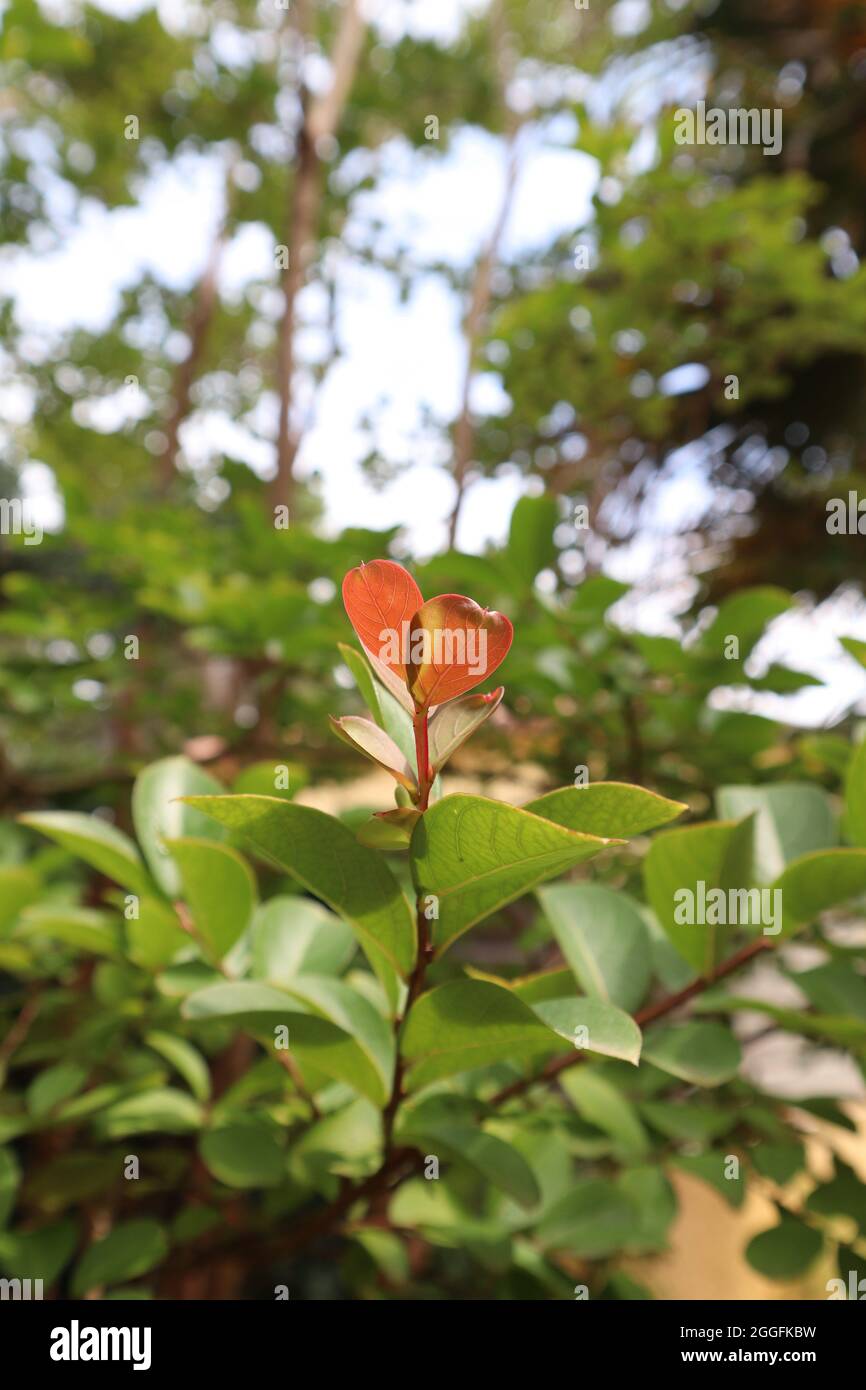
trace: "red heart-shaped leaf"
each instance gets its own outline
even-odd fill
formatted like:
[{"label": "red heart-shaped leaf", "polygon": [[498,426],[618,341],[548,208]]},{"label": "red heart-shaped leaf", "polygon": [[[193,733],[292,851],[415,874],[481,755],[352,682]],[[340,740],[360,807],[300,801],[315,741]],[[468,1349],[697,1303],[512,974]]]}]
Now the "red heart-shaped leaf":
[{"label": "red heart-shaped leaf", "polygon": [[374,560],[349,571],[343,580],[342,591],[345,608],[354,629],[366,649],[405,682],[407,677],[405,663],[410,621],[423,603],[423,596],[411,575],[401,566],[391,560]]},{"label": "red heart-shaped leaf", "polygon": [[471,599],[462,595],[446,594],[424,602],[412,620],[407,668],[409,689],[419,709],[442,703],[472,689],[486,679],[503,661],[512,643],[513,627],[508,618],[498,612],[483,609]]}]

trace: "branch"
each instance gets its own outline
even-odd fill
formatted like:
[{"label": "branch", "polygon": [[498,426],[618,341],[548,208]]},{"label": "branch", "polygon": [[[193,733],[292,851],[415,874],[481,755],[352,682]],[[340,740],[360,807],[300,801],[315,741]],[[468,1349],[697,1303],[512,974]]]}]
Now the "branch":
[{"label": "branch", "polygon": [[169,487],[174,477],[179,446],[179,431],[190,410],[192,388],[199,371],[218,300],[217,285],[220,265],[227,240],[231,209],[231,162],[226,169],[226,187],[224,207],[196,293],[186,332],[190,344],[188,353],[176,370],[171,413],[166,426],[166,441],[160,456],[159,471],[159,485],[163,492]]},{"label": "branch", "polygon": [[[183,1273],[224,1255],[236,1256],[252,1267],[266,1259],[289,1256],[321,1236],[334,1231],[357,1203],[367,1200],[377,1211],[398,1187],[419,1168],[420,1154],[410,1147],[391,1147],[393,1120],[402,1093],[402,1070],[398,1052],[394,1083],[386,1111],[386,1151],[379,1170],[359,1183],[346,1183],[337,1198],[327,1206],[312,1213],[289,1231],[269,1240],[252,1233],[227,1245],[207,1250],[185,1250],[165,1268],[168,1277]],[[773,943],[761,937],[749,943],[720,965],[708,976],[697,980],[678,992],[649,1005],[635,1015],[635,1022],[644,1027],[669,1014],[713,984],[733,973]],[[585,1060],[585,1052],[556,1057],[539,1073],[511,1084],[494,1095],[487,1104],[496,1107],[535,1086],[553,1083],[562,1071]],[[429,949],[426,921],[418,910],[419,942],[415,968],[409,982],[409,994],[402,1018],[398,1024],[398,1034],[414,1001],[422,989]]]},{"label": "branch", "polygon": [[[770,948],[771,944],[765,937],[760,937],[745,946],[707,976],[699,978],[677,993],[663,998],[634,1014],[634,1020],[641,1029],[669,1014],[694,997],[702,993],[711,985],[728,976],[765,949]],[[520,1079],[497,1092],[488,1103],[493,1106],[497,1106],[535,1086],[553,1081],[565,1070],[584,1061],[587,1053],[579,1050],[574,1053],[554,1058],[535,1076]]]},{"label": "branch", "polygon": [[454,545],[475,443],[475,424],[471,414],[470,396],[479,345],[486,326],[492,294],[492,276],[512,205],[518,177],[517,142],[521,123],[508,104],[507,95],[512,65],[501,0],[494,0],[490,13],[501,104],[504,115],[507,160],[504,192],[499,212],[485,247],[477,264],[465,326],[466,358],[459,414],[453,429],[454,453],[453,473],[456,486],[456,496],[448,524],[450,549]]},{"label": "branch", "polygon": [[[301,121],[297,136],[294,178],[290,182],[286,211],[287,262],[281,280],[284,302],[277,347],[277,383],[279,406],[276,473],[270,485],[269,506],[292,505],[295,490],[294,464],[301,439],[292,432],[291,419],[296,346],[297,299],[305,283],[321,211],[322,197],[320,142],[336,132],[357,68],[365,27],[358,0],[345,0],[331,59],[332,81],[328,91],[311,102],[301,74]],[[310,0],[298,0],[296,7],[296,29],[301,47],[301,63],[310,28]]]}]

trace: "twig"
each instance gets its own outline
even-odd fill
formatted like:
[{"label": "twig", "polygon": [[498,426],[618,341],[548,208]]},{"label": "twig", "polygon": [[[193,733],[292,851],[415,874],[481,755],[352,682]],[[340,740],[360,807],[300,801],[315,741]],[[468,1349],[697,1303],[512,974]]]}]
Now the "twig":
[{"label": "twig", "polygon": [[[731,974],[772,944],[764,937],[760,937],[741,949],[707,976],[697,979],[680,991],[640,1010],[634,1017],[634,1021],[643,1028],[669,1014],[713,984]],[[553,1081],[565,1070],[584,1061],[587,1054],[577,1049],[575,1053],[557,1057],[548,1063],[542,1071],[534,1076],[520,1079],[503,1088],[492,1097],[488,1104],[497,1106],[535,1086]]]}]

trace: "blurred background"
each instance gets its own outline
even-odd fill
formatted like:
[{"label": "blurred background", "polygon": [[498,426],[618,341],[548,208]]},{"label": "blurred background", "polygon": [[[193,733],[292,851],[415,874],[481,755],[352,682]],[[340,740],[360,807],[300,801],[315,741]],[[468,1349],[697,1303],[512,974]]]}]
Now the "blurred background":
[{"label": "blurred background", "polygon": [[[337,644],[351,639],[338,588],[348,567],[383,554],[412,563],[424,593],[464,591],[513,618],[519,636],[502,670],[507,702],[450,782],[521,800],[576,775],[640,781],[707,813],[717,783],[808,779],[836,788],[866,706],[866,522],[828,530],[828,502],[865,494],[866,247],[866,5],[845,0],[587,0],[220,0],[0,2],[0,495],[9,501],[0,538],[0,798],[5,816],[43,805],[97,812],[127,825],[130,780],[146,761],[183,751],[238,789],[272,791],[274,762],[290,766],[290,793],[333,810],[382,806],[382,788],[329,733],[326,715],[362,708]],[[685,1199],[674,1250],[656,1275],[661,1296],[722,1296],[761,1285],[758,1275],[689,1259],[733,1221],[719,1198]],[[697,105],[779,112],[782,145],[682,143],[680,110]],[[836,1062],[831,1092],[862,1096],[862,1076]],[[512,938],[494,932],[482,940],[497,967],[514,958]],[[22,833],[6,821],[0,848],[7,863],[25,853]],[[784,1083],[804,1062],[789,1053],[772,1061]],[[737,651],[720,655],[719,633],[737,636]]]}]

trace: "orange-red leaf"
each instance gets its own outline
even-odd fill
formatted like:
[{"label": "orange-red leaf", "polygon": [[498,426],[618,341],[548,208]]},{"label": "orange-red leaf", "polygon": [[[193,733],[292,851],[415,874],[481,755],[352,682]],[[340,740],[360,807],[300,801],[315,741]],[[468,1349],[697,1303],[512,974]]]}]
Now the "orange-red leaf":
[{"label": "orange-red leaf", "polygon": [[483,682],[503,662],[512,642],[513,628],[509,619],[500,613],[482,608],[471,599],[462,595],[448,594],[429,599],[420,607],[411,624],[408,670],[408,685],[417,706],[422,709],[455,698]]},{"label": "orange-red leaf", "polygon": [[[393,658],[394,642],[389,643],[385,634],[397,634],[399,639],[408,629],[408,624],[423,603],[423,597],[411,574],[391,560],[374,560],[349,571],[345,576],[342,587],[343,600],[350,622],[365,648],[405,682],[406,678],[405,661]],[[404,656],[402,640],[400,656]]]}]

